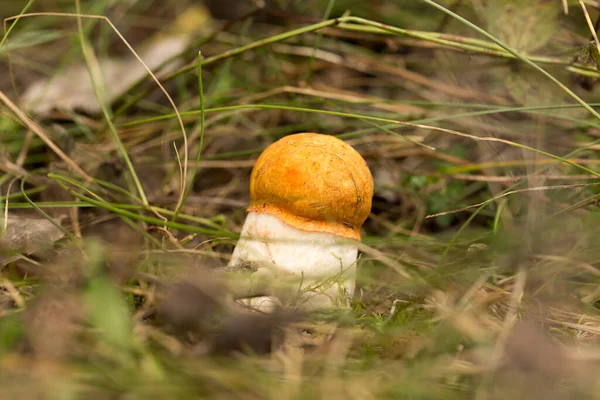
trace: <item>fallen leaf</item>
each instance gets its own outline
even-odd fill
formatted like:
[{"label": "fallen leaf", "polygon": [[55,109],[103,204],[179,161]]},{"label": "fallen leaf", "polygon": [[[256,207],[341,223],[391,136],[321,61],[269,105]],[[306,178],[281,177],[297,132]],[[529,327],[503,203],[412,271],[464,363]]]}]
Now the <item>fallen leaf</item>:
[{"label": "fallen leaf", "polygon": [[[68,65],[62,72],[48,78],[40,79],[27,88],[22,98],[22,106],[33,114],[44,116],[55,110],[66,111],[82,111],[89,114],[97,114],[101,112],[102,108],[94,89],[94,82],[98,86],[102,101],[110,103],[119,97],[137,81],[147,75],[147,68],[133,55],[122,58],[107,58],[99,59],[96,66],[92,63],[90,71],[85,63]],[[139,56],[150,70],[155,70],[161,65],[184,51],[192,39],[191,30],[208,25],[209,14],[204,8],[196,5],[189,8],[182,15],[172,26],[158,33],[143,44],[138,52]],[[181,60],[174,60],[161,69],[161,73],[167,73],[174,70],[182,64]]]},{"label": "fallen leaf", "polygon": [[[30,111],[38,115],[46,115],[54,110],[69,111],[77,110],[92,114],[98,114],[101,110],[101,105],[96,96],[91,77],[85,64],[77,64],[68,67],[56,76],[40,80],[29,86],[23,96],[23,106]],[[147,72],[143,65],[133,56],[122,59],[108,59],[100,60],[101,83],[104,99],[109,103],[117,98],[139,79],[143,77]],[[149,69],[155,69],[165,61],[183,51],[188,43],[187,38],[179,35],[158,39],[138,55],[143,59]],[[169,70],[174,69],[179,63],[171,63]],[[95,81],[99,74],[94,73]]]},{"label": "fallen leaf", "polygon": [[480,15],[486,23],[488,31],[499,39],[518,50],[526,52],[532,52],[548,44],[560,27],[559,20],[560,9],[553,1],[543,0],[504,0],[487,2],[486,6],[479,9]]},{"label": "fallen leaf", "polygon": [[[64,232],[57,227],[51,222],[45,219],[9,215],[7,220],[0,216],[0,267],[20,258],[18,253],[31,254],[35,253],[46,248],[64,236]],[[6,230],[3,229],[6,222]]]}]

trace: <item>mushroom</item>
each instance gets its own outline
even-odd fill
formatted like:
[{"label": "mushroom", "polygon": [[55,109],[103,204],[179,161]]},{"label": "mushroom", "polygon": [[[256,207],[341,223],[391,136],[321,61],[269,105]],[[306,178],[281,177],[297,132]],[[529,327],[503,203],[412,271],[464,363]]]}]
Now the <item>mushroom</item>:
[{"label": "mushroom", "polygon": [[[340,139],[328,135],[312,133],[302,133],[287,136],[270,145],[259,157],[253,169],[250,180],[251,204],[238,242],[233,252],[229,265],[230,269],[251,267],[254,272],[251,279],[257,286],[261,282],[293,282],[288,293],[299,294],[299,306],[310,309],[336,307],[346,307],[354,291],[360,229],[370,212],[373,193],[373,178],[365,161],[357,151]],[[270,295],[246,300],[247,305],[259,310],[271,310],[282,298]]]}]

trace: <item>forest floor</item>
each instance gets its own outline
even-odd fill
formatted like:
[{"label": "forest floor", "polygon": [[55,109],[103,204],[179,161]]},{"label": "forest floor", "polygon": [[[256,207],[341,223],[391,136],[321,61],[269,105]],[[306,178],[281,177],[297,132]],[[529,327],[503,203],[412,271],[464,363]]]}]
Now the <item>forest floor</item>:
[{"label": "forest floor", "polygon": [[[94,1],[0,0],[0,16],[6,22],[0,49],[0,380],[2,399],[260,399],[264,398],[393,399],[599,398],[600,336],[600,189],[600,96],[598,90],[600,44],[593,33],[600,15],[600,2],[591,0],[373,0],[365,3],[348,0],[167,0]],[[250,201],[248,177],[259,154],[277,139],[300,131],[335,135],[354,147],[366,160],[376,183],[372,211],[363,228],[356,289],[350,309],[299,313],[292,304],[270,315],[239,313],[228,302],[239,275],[222,273],[241,231]]]}]

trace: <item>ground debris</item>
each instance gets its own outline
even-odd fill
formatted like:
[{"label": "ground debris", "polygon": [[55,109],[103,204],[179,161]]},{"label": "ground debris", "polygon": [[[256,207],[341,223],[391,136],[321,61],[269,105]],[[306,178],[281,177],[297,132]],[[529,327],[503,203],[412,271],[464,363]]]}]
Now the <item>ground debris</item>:
[{"label": "ground debris", "polygon": [[0,266],[4,266],[11,262],[20,258],[19,252],[29,255],[47,248],[53,243],[64,237],[64,232],[47,219],[26,217],[9,215],[7,219],[0,218]]}]

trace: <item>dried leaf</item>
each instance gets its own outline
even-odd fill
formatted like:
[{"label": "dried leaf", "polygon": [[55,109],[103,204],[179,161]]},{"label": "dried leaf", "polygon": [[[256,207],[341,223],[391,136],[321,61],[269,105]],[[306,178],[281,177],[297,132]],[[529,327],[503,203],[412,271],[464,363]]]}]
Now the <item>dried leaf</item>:
[{"label": "dried leaf", "polygon": [[580,49],[579,53],[575,56],[573,61],[582,64],[586,66],[591,66],[599,70],[600,70],[600,54],[597,47],[595,41],[590,41],[584,46]]},{"label": "dried leaf", "polygon": [[[561,104],[569,101],[562,90],[536,71],[531,68],[524,66],[515,66],[505,78],[505,86],[508,93],[516,103],[525,106],[535,106]],[[572,118],[581,118],[585,119],[586,113],[585,109],[569,108],[547,111],[548,114]]]},{"label": "dried leaf", "polygon": [[[132,53],[130,56],[121,59],[113,58],[98,59],[99,68],[91,67],[93,78],[92,80],[87,66],[82,63],[69,66],[60,73],[47,79],[42,79],[29,86],[23,96],[22,106],[37,115],[47,115],[54,110],[76,111],[83,111],[90,114],[96,114],[101,112],[101,105],[94,90],[94,81],[98,86],[102,102],[110,103],[120,96],[137,81],[147,75],[147,70]],[[192,6],[171,26],[144,43],[138,54],[149,69],[154,70],[168,60],[184,51],[192,39],[191,30],[206,25],[210,17],[205,9],[201,6]],[[175,70],[181,64],[181,60],[175,60],[160,71],[164,73]]]},{"label": "dried leaf", "polygon": [[524,52],[532,52],[546,45],[559,28],[558,18],[561,7],[554,1],[542,0],[492,0],[480,11],[481,16],[487,23],[487,28],[489,32],[512,47]]},{"label": "dried leaf", "polygon": [[559,104],[563,102],[564,98],[564,93],[554,85],[548,83],[548,81],[536,71],[530,69],[520,68],[516,68],[507,75],[505,79],[505,85],[508,92],[515,102],[526,106]]},{"label": "dried leaf", "polygon": [[45,219],[39,218],[33,218],[9,215],[5,232],[3,229],[5,222],[4,218],[0,218],[0,242],[2,251],[0,251],[0,266],[3,266],[19,258],[15,253],[32,254],[49,247],[53,243],[60,239],[64,236],[64,232],[58,228],[51,222]]},{"label": "dried leaf", "polygon": [[[101,105],[96,96],[91,78],[87,68],[84,64],[68,66],[63,72],[49,79],[42,79],[29,86],[23,96],[23,106],[32,112],[39,115],[45,115],[55,110],[79,110],[91,114],[95,114],[101,112]],[[100,71],[93,71],[94,79],[101,89],[103,100],[110,103],[118,97],[135,82],[146,74],[146,69],[134,56],[123,59],[106,59],[100,61]],[[150,69],[154,69],[168,59],[184,50],[188,39],[180,35],[157,40],[143,52],[139,55]],[[176,68],[177,64],[172,64],[170,69]]]}]

